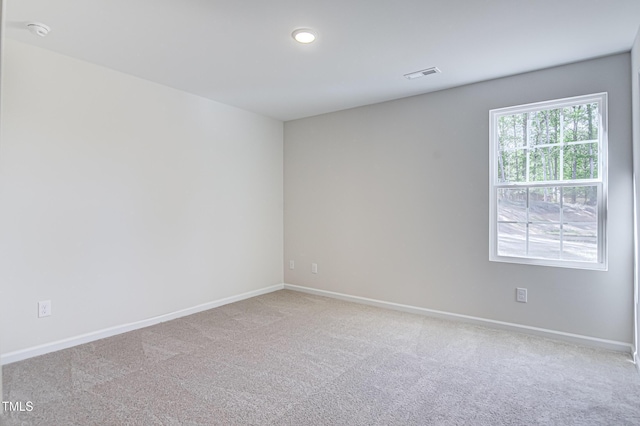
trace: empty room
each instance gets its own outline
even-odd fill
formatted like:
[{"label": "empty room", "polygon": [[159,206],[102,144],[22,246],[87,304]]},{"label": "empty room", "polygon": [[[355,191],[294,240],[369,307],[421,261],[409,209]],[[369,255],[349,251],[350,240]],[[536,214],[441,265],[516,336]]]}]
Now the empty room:
[{"label": "empty room", "polygon": [[321,1],[137,0],[0,0],[0,362],[1,425],[640,425],[638,278],[640,274],[640,3],[636,0],[367,0]]}]

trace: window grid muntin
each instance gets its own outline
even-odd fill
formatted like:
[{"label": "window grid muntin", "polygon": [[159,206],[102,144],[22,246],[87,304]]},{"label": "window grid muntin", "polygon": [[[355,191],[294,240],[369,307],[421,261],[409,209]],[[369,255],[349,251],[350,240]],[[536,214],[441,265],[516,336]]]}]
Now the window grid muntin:
[{"label": "window grid muntin", "polygon": [[[557,266],[586,269],[607,270],[607,234],[606,230],[607,212],[607,108],[607,93],[596,94],[497,109],[490,111],[491,154],[490,159],[491,183],[492,187],[490,209],[490,260],[515,263],[550,266]],[[541,187],[544,186],[554,186],[569,187],[596,186],[596,200],[597,222],[587,222],[595,225],[597,234],[595,247],[597,262],[586,262],[574,259],[570,260],[540,259],[529,257],[511,257],[498,255],[498,224],[514,222],[497,222],[497,190],[503,188],[509,189]],[[597,111],[592,112],[592,122],[597,133],[597,139],[580,140],[564,142],[564,113],[559,114],[563,122],[561,127],[562,135],[559,143],[544,145],[561,147],[562,162],[557,163],[561,170],[557,172],[564,178],[564,147],[574,145],[583,145],[597,142],[597,178],[589,179],[572,179],[560,181],[552,180],[531,182],[529,174],[531,145],[531,131],[527,132],[527,142],[525,146],[505,147],[504,151],[524,150],[527,156],[524,160],[527,171],[526,182],[499,182],[500,177],[498,157],[501,153],[498,129],[498,119],[504,116],[558,109],[587,104],[596,104]],[[563,229],[563,242],[567,239]],[[575,222],[571,221],[564,224],[568,226]]]},{"label": "window grid muntin", "polygon": [[[527,108],[527,105],[517,107],[505,108],[505,112],[495,113],[494,116],[493,131],[498,133],[498,138],[494,141],[492,137],[491,142],[494,154],[500,156],[502,151],[512,151],[521,150],[526,151],[526,166],[525,182],[516,182],[519,183],[527,183],[531,182],[530,175],[530,154],[532,149],[541,149],[547,147],[559,147],[560,151],[559,160],[559,181],[564,181],[564,147],[570,145],[578,145],[592,143],[598,143],[598,181],[602,181],[603,155],[602,157],[603,135],[606,131],[603,120],[603,116],[606,98],[606,94],[597,94],[561,100],[557,102],[551,101],[541,102],[538,107]],[[502,150],[499,145],[499,133],[496,129],[500,118],[527,113],[527,124],[530,119],[529,113],[534,113],[554,110],[561,110],[559,115],[560,121],[560,134],[558,143],[534,145],[531,144],[531,131],[527,131],[527,138],[523,147],[508,147]],[[598,128],[598,139],[564,142],[564,113],[561,111],[565,108],[575,106],[585,106],[591,104],[597,104],[596,120],[593,125]],[[499,175],[498,170],[494,171],[492,170],[494,185],[505,183],[499,182]],[[499,168],[499,162],[495,161],[495,167]],[[493,142],[498,142],[497,147]],[[549,105],[547,108],[541,105]],[[527,129],[532,127],[527,125]],[[584,183],[584,179],[579,181]]]},{"label": "window grid muntin", "polygon": [[[596,223],[596,241],[600,240],[600,211],[596,208],[597,220],[593,222],[587,221],[564,221],[564,189],[570,187],[596,187],[598,194],[602,193],[599,182],[591,185],[577,185],[573,184],[553,185],[553,187],[559,187],[560,192],[559,199],[559,220],[555,221],[549,220],[545,221],[539,220],[532,220],[530,217],[530,186],[521,186],[526,190],[525,209],[526,221],[508,220],[500,220],[496,217],[496,224],[518,224],[525,225],[525,252],[526,256],[531,257],[529,244],[530,240],[530,224],[539,224],[558,225],[560,233],[559,236],[560,251],[558,260],[563,260],[564,242],[564,225],[583,225],[589,223]],[[555,258],[535,257],[531,258],[550,260],[556,260]],[[501,188],[496,188],[496,203],[499,200],[498,191]],[[514,257],[519,257],[505,254],[499,256]],[[584,261],[588,263],[593,261]],[[539,188],[543,186],[536,186]]]}]

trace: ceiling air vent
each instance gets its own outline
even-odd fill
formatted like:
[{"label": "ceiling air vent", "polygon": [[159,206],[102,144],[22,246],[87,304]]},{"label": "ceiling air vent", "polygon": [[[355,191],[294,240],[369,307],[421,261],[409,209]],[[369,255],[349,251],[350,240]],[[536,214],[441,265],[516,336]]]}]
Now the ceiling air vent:
[{"label": "ceiling air vent", "polygon": [[436,67],[432,67],[430,68],[410,73],[404,75],[405,78],[410,79],[414,79],[433,74],[440,73],[442,72]]},{"label": "ceiling air vent", "polygon": [[38,22],[31,22],[26,24],[27,29],[33,34],[40,37],[45,37],[50,31],[50,27],[42,23]]}]

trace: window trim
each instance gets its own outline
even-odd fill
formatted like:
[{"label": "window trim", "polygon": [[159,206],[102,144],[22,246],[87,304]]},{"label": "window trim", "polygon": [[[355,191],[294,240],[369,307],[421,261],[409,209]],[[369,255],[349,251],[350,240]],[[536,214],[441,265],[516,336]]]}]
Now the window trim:
[{"label": "window trim", "polygon": [[[489,170],[489,199],[490,203],[489,226],[489,261],[511,263],[604,271],[608,270],[608,242],[607,235],[608,183],[608,100],[606,92],[532,103],[489,110],[489,143],[490,147]],[[554,109],[593,102],[597,102],[599,106],[600,125],[599,130],[599,151],[598,178],[575,181],[560,180],[562,181],[528,182],[526,184],[498,183],[498,166],[497,155],[499,151],[497,141],[497,126],[499,117],[527,112],[535,112],[543,110]],[[539,186],[578,186],[589,184],[597,186],[598,196],[598,203],[597,207],[598,217],[598,243],[597,247],[598,261],[593,262],[498,255],[497,193],[499,188],[529,188]]]}]

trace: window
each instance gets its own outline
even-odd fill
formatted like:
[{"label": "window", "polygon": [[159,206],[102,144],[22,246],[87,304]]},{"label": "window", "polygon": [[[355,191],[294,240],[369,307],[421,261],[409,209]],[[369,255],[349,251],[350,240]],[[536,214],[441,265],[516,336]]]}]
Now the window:
[{"label": "window", "polygon": [[607,124],[607,93],[602,93],[499,109],[490,110],[490,260],[540,265],[606,270]]}]

